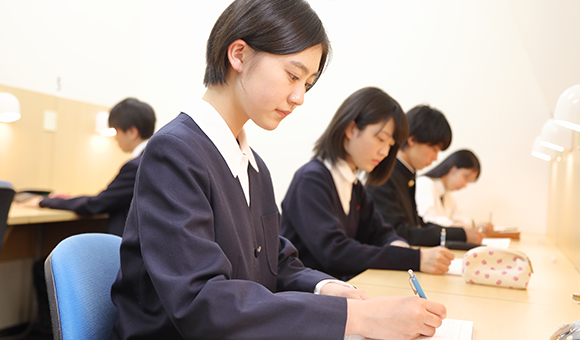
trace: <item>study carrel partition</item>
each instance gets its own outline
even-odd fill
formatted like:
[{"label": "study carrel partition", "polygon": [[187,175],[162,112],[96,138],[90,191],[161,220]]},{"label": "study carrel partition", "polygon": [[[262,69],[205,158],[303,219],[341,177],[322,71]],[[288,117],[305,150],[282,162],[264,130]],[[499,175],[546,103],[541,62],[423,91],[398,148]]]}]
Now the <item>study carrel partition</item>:
[{"label": "study carrel partition", "polygon": [[[22,119],[12,123],[0,123],[0,180],[11,182],[17,191],[29,188],[49,189],[79,195],[93,195],[104,189],[117,173],[119,168],[131,157],[120,150],[114,138],[98,136],[95,132],[95,122],[97,113],[101,111],[110,111],[109,107],[80,102],[40,93],[0,85],[0,92],[7,92],[16,96],[20,102]],[[75,233],[106,230],[106,219],[85,219],[76,221],[27,224],[17,225],[13,227],[0,254],[0,330],[28,322],[34,299],[32,287],[31,268],[34,258],[47,254],[63,238]],[[44,127],[44,117],[56,114],[56,131],[47,131]]]},{"label": "study carrel partition", "polygon": [[[11,182],[17,190],[27,188],[44,188],[68,192],[75,195],[96,193],[103,189],[114,177],[122,164],[128,160],[130,156],[119,149],[114,138],[98,136],[95,132],[95,121],[97,113],[101,111],[110,111],[107,107],[70,100],[54,96],[4,86],[0,85],[0,92],[8,92],[14,94],[20,101],[22,119],[12,123],[0,123],[0,179]],[[56,131],[44,130],[44,119],[46,111],[57,113]]]}]

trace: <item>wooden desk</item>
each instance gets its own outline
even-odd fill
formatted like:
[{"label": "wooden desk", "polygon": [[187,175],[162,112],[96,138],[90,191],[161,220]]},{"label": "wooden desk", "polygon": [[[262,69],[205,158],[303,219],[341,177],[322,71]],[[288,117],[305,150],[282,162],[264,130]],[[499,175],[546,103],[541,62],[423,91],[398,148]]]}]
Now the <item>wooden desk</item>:
[{"label": "wooden desk", "polygon": [[73,221],[82,219],[107,218],[106,214],[88,217],[82,217],[71,211],[55,209],[38,208],[14,206],[13,204],[9,212],[7,223],[10,226],[29,224],[60,222]]},{"label": "wooden desk", "polygon": [[[580,305],[574,303],[571,298],[571,293],[580,293],[580,274],[571,263],[551,242],[541,235],[524,234],[519,241],[512,241],[511,248],[520,250],[527,254],[531,261],[534,271],[527,290],[517,290],[487,286],[466,284],[461,276],[444,275],[440,276],[421,273],[416,273],[426,295],[430,299],[443,303],[447,308],[449,318],[474,321],[474,340],[501,339],[547,339],[560,325],[580,319]],[[408,274],[402,271],[368,270],[349,281],[353,285],[364,290],[372,297],[388,295],[413,295],[408,282]],[[461,258],[465,252],[454,251]]]},{"label": "wooden desk", "polygon": [[39,257],[47,255],[62,239],[75,234],[86,232],[106,232],[108,215],[104,214],[89,216],[80,216],[73,212],[64,210],[42,208],[22,207],[13,205],[9,211],[8,220],[8,228],[5,235],[2,250],[0,253],[0,261],[31,257]]}]

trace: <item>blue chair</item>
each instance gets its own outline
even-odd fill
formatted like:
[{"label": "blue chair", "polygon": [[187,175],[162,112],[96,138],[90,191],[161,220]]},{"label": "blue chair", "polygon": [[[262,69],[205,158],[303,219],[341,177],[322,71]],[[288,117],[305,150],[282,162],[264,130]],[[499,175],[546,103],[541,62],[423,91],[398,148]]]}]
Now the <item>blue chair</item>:
[{"label": "blue chair", "polygon": [[11,183],[2,181],[0,181],[0,252],[4,241],[4,237],[6,233],[7,227],[7,221],[8,215],[15,193],[15,191]]},{"label": "blue chair", "polygon": [[53,250],[45,262],[45,272],[54,339],[65,340],[109,340],[118,312],[111,300],[110,293],[111,287],[116,278],[120,265],[120,257],[119,253],[121,237],[109,234],[93,233],[88,233],[71,236],[60,242]]}]

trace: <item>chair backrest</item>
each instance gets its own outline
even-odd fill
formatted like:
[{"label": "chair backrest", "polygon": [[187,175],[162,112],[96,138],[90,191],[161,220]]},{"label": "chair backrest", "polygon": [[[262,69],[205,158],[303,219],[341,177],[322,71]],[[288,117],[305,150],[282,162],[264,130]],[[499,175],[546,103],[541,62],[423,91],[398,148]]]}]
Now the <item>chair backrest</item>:
[{"label": "chair backrest", "polygon": [[15,193],[13,186],[8,182],[0,181],[0,252],[2,247],[7,227],[7,223],[8,215]]},{"label": "chair backrest", "polygon": [[120,257],[119,253],[121,237],[115,235],[96,233],[88,233],[71,236],[60,242],[53,250],[45,262],[45,270],[51,317],[54,339],[73,340],[109,340],[118,313],[116,307],[112,304],[110,293],[112,285],[116,278],[120,265]]}]

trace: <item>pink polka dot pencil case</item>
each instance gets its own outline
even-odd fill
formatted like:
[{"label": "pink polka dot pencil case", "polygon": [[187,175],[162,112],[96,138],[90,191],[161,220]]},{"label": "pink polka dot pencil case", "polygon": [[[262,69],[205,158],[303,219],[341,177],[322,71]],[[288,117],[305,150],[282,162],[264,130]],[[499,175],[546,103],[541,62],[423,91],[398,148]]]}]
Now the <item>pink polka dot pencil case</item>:
[{"label": "pink polka dot pencil case", "polygon": [[472,249],[465,253],[463,260],[462,276],[467,283],[487,285],[515,289],[526,289],[530,280],[533,270],[529,258],[522,252],[515,250],[481,246]]}]

